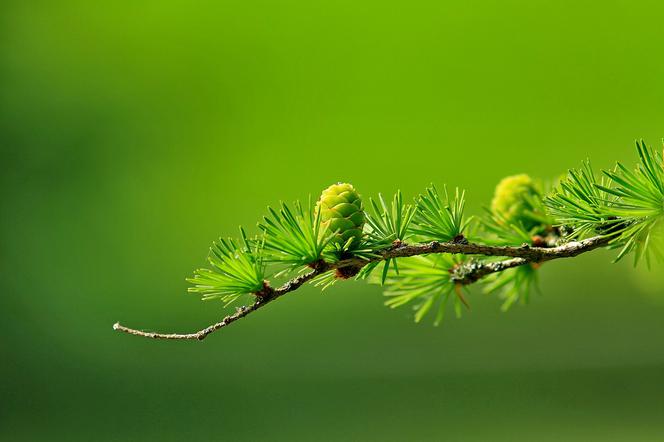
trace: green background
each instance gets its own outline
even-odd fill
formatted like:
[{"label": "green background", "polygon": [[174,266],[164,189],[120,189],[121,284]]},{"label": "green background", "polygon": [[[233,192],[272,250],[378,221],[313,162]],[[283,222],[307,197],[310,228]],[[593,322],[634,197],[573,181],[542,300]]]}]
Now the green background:
[{"label": "green background", "polygon": [[277,1],[3,1],[0,7],[0,146],[1,150],[0,323],[0,440],[230,440],[378,440],[661,440],[664,435],[664,279],[661,266],[648,273],[610,262],[612,254],[603,251],[545,265],[541,277],[543,294],[503,315],[498,299],[473,291],[471,311],[438,327],[412,324],[409,311],[383,308],[379,288],[355,282],[339,284],[323,294],[308,286],[202,342],[153,342],[112,332],[114,321],[155,330],[190,331],[216,321],[224,314],[220,305],[186,293],[185,277],[203,263],[209,243],[220,235],[235,234],[239,223],[253,229],[267,205],[306,197],[337,181],[351,181],[365,197],[401,189],[410,198],[431,182],[465,187],[473,214],[489,203],[495,183],[505,175],[522,172],[551,179],[590,156],[597,167],[609,167],[617,160],[635,162],[634,139],[641,138],[656,146],[664,134],[664,9],[660,1],[335,1],[329,2]]}]

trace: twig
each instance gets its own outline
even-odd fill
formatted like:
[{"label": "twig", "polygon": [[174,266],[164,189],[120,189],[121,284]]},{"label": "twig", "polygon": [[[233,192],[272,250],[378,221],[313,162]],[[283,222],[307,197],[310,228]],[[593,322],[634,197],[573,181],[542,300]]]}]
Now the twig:
[{"label": "twig", "polygon": [[254,303],[237,309],[236,313],[224,317],[221,321],[196,332],[187,334],[150,332],[129,328],[117,323],[112,326],[114,330],[137,336],[155,339],[180,340],[202,340],[212,333],[242,318],[284,295],[295,290],[317,276],[330,270],[354,267],[357,271],[371,262],[381,261],[392,258],[407,257],[437,253],[510,257],[511,259],[493,262],[472,262],[455,269],[453,279],[457,282],[465,285],[473,283],[490,274],[530,263],[537,263],[562,258],[572,257],[607,245],[611,238],[604,236],[598,236],[579,241],[570,242],[556,247],[547,248],[524,245],[519,247],[487,245],[457,242],[433,242],[421,244],[410,244],[400,243],[380,253],[378,257],[368,260],[353,258],[333,263],[318,262],[311,271],[290,280],[280,287],[275,289],[266,284],[264,289],[256,294],[257,298]]},{"label": "twig", "polygon": [[320,266],[315,269],[307,273],[290,280],[278,289],[266,288],[263,296],[259,296],[255,302],[249,306],[244,306],[237,309],[236,313],[226,316],[220,321],[194,333],[181,334],[173,333],[168,334],[164,333],[147,332],[122,326],[119,322],[113,325],[113,329],[122,332],[138,336],[155,339],[180,340],[203,340],[210,334],[240,319],[266,305],[279,297],[296,289],[319,274],[324,272],[325,266]]},{"label": "twig", "polygon": [[561,246],[550,248],[529,248],[529,251],[535,253],[522,257],[517,257],[501,261],[489,262],[472,261],[463,265],[454,270],[453,275],[453,280],[464,285],[469,285],[490,274],[531,263],[540,263],[551,260],[562,258],[573,257],[586,252],[608,245],[612,238],[605,236],[597,236],[585,240],[567,243]]},{"label": "twig", "polygon": [[611,238],[604,236],[596,236],[580,241],[572,241],[556,247],[532,247],[526,244],[517,247],[513,246],[497,246],[458,242],[433,242],[411,245],[403,243],[379,253],[379,256],[368,261],[358,258],[353,258],[341,261],[332,265],[332,269],[350,266],[363,266],[371,262],[382,261],[387,259],[437,253],[448,253],[455,254],[512,257],[523,258],[531,262],[540,262],[552,259],[568,257],[572,257],[584,252],[607,245]]}]

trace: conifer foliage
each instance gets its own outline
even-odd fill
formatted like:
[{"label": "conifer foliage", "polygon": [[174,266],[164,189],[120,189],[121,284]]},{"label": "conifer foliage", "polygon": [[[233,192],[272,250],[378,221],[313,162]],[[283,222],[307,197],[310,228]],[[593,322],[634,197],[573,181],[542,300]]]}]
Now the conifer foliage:
[{"label": "conifer foliage", "polygon": [[[358,191],[349,183],[336,183],[324,190],[316,202],[283,204],[277,209],[269,208],[252,238],[241,228],[239,240],[221,239],[212,245],[208,259],[209,268],[197,270],[192,278],[190,291],[202,295],[203,299],[218,299],[228,306],[247,294],[253,304],[242,308],[219,323],[193,335],[165,335],[143,332],[115,324],[117,329],[133,334],[152,337],[199,339],[307,282],[326,286],[343,279],[364,279],[383,286],[387,307],[411,306],[417,323],[429,315],[435,324],[441,324],[449,303],[458,316],[462,313],[470,284],[483,283],[485,291],[503,297],[505,310],[517,302],[527,302],[531,291],[537,289],[537,278],[543,262],[560,257],[571,257],[599,247],[617,249],[616,261],[632,254],[635,265],[644,260],[649,267],[664,259],[664,164],[661,152],[648,147],[642,141],[637,143],[638,163],[632,169],[618,162],[613,169],[596,172],[587,160],[548,191],[542,183],[522,174],[505,178],[497,186],[494,198],[482,217],[468,218],[465,213],[465,192],[457,189],[450,193],[445,186],[441,194],[433,185],[409,202],[399,191],[387,201],[382,195],[368,199],[367,209]],[[269,280],[277,280],[285,275],[297,275],[278,288],[273,288]]]}]

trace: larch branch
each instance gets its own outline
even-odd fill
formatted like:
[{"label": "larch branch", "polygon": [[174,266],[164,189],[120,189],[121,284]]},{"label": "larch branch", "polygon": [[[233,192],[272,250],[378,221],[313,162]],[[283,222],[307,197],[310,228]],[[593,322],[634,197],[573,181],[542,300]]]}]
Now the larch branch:
[{"label": "larch branch", "polygon": [[155,339],[178,340],[202,340],[212,333],[225,327],[259,309],[280,297],[296,290],[310,280],[330,270],[352,267],[358,270],[371,262],[383,261],[387,259],[439,253],[508,257],[512,259],[490,262],[472,261],[454,270],[453,280],[464,285],[471,284],[490,274],[531,263],[539,263],[555,259],[573,257],[607,245],[611,238],[606,236],[596,236],[584,240],[570,242],[554,247],[508,246],[497,246],[460,242],[433,242],[417,244],[398,243],[379,253],[377,257],[367,260],[359,258],[352,258],[339,261],[335,263],[318,262],[311,271],[293,278],[278,288],[272,288],[267,283],[262,291],[256,294],[256,301],[248,306],[239,307],[234,314],[226,316],[220,321],[196,332],[183,334],[173,333],[160,333],[144,331],[123,326],[119,322],[113,325],[114,330],[137,336]]}]

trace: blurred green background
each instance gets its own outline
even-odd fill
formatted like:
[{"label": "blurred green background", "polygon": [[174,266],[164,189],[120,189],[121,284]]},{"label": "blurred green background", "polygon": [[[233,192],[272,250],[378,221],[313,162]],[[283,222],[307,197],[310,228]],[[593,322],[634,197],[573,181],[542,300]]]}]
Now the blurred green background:
[{"label": "blurred green background", "polygon": [[235,234],[238,224],[253,228],[267,205],[314,195],[334,181],[351,181],[365,197],[401,189],[411,197],[431,182],[467,188],[471,213],[489,203],[495,183],[505,175],[522,172],[551,179],[590,156],[597,167],[609,167],[617,160],[635,163],[634,138],[657,145],[664,134],[664,35],[661,31],[664,9],[659,1],[344,1],[322,2],[290,1],[3,1],[0,7],[0,147],[1,151],[0,322],[0,440],[207,440],[360,441],[443,440],[661,440],[664,434],[664,279],[661,266],[646,274],[625,264],[611,265],[612,253],[599,252],[545,265],[542,275],[543,294],[503,315],[499,300],[474,291],[471,311],[438,327],[413,324],[409,312],[384,309],[379,288],[355,282],[341,283],[323,294],[309,286],[202,342],[153,342],[112,332],[114,321],[148,329],[183,332],[200,328],[224,316],[220,305],[186,293],[185,277],[203,263],[210,242],[220,235]]}]

